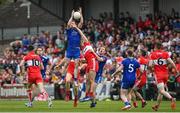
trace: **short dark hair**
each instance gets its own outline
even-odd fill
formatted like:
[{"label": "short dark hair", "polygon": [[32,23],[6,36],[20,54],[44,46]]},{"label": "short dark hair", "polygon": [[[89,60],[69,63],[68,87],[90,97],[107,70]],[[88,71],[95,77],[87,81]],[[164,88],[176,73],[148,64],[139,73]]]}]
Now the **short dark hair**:
[{"label": "short dark hair", "polygon": [[133,55],[133,51],[130,49],[128,49],[127,52],[128,56],[132,57]]},{"label": "short dark hair", "polygon": [[28,51],[33,51],[34,49],[35,48],[31,45],[28,47]]},{"label": "short dark hair", "polygon": [[155,45],[155,46],[157,49],[161,49],[162,45],[160,42],[157,42]]}]

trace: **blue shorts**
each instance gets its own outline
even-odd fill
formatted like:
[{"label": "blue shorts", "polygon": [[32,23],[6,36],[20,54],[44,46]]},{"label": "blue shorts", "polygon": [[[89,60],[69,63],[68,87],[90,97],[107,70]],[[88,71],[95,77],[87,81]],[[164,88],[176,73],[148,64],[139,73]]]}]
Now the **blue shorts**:
[{"label": "blue shorts", "polygon": [[101,83],[102,79],[102,75],[97,73],[95,79],[95,83],[97,84]]},{"label": "blue shorts", "polygon": [[135,81],[122,81],[120,85],[121,87],[121,89],[128,89],[133,88],[133,87],[135,83]]},{"label": "blue shorts", "polygon": [[80,58],[80,49],[72,50],[68,49],[70,50],[67,49],[66,54],[66,58],[71,59],[76,59]]}]

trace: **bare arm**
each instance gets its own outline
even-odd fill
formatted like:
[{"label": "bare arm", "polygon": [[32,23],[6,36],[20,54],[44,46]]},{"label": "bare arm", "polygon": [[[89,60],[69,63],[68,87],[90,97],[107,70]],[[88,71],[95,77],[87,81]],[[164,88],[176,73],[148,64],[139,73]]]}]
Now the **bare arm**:
[{"label": "bare arm", "polygon": [[148,65],[148,69],[150,72],[154,72],[153,69],[154,63],[153,65],[153,60],[150,60]]},{"label": "bare arm", "polygon": [[89,41],[82,31],[76,26],[72,26],[77,29],[80,34],[82,38],[85,42],[89,42]]},{"label": "bare arm", "polygon": [[173,67],[176,71],[178,74],[178,71],[175,64],[172,60],[173,59],[169,58],[167,60]]},{"label": "bare arm", "polygon": [[114,76],[120,72],[121,72],[122,68],[123,70],[123,65],[121,64],[119,68],[111,75]]},{"label": "bare arm", "polygon": [[65,62],[65,58],[64,58],[54,67],[57,68]]},{"label": "bare arm", "polygon": [[48,74],[49,74],[53,67],[52,63],[51,63],[49,59],[48,64],[49,66],[46,72]]},{"label": "bare arm", "polygon": [[20,72],[23,76],[25,72],[24,64],[26,62],[23,60],[21,61],[19,67],[20,65]]},{"label": "bare arm", "polygon": [[103,58],[99,57],[94,51],[93,49],[92,51],[96,57],[98,61],[103,62]]},{"label": "bare arm", "polygon": [[67,24],[67,28],[69,28],[71,23],[73,19],[74,10],[72,10],[71,16]]},{"label": "bare arm", "polygon": [[81,15],[79,25],[78,23],[78,28],[82,28],[84,20],[83,17],[82,12],[82,8],[80,6],[79,11]]},{"label": "bare arm", "polygon": [[41,70],[44,70],[44,66],[42,62],[41,61],[40,66]]}]

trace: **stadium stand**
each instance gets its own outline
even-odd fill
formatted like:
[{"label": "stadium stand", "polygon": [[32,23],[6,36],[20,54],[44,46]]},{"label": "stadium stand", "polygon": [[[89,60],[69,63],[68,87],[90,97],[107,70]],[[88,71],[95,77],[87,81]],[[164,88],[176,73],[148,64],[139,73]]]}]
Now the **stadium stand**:
[{"label": "stadium stand", "polygon": [[[20,7],[20,3],[21,4],[23,3],[20,1],[15,2],[17,3],[12,3],[10,2],[6,4],[1,6],[0,9],[0,15],[4,15],[2,16],[0,16],[0,26],[2,27],[9,28],[26,27],[28,26],[27,15],[27,8],[25,7]],[[50,26],[59,25],[63,23],[63,21],[59,19],[58,18],[53,16],[47,12],[37,6],[33,4],[31,4],[31,10],[30,25],[31,27],[42,26]]]}]

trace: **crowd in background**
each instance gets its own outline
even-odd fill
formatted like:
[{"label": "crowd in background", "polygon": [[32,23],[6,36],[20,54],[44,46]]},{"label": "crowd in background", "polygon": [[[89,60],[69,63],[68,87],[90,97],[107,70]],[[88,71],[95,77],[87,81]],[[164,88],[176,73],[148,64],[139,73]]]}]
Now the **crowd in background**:
[{"label": "crowd in background", "polygon": [[[108,91],[109,94],[114,94],[118,92],[118,89],[120,78],[115,78],[111,77],[111,73],[115,72],[117,65],[122,61],[122,57],[125,58],[126,56],[125,52],[128,47],[133,47],[135,57],[137,57],[138,50],[142,49],[146,50],[148,54],[153,51],[155,42],[161,42],[164,50],[168,51],[171,57],[175,63],[180,72],[180,22],[179,13],[172,9],[172,13],[170,15],[160,12],[158,12],[153,15],[150,14],[146,16],[146,18],[144,21],[140,16],[137,21],[133,18],[129,12],[120,13],[118,20],[114,21],[111,13],[104,13],[100,14],[100,18],[98,19],[91,18],[85,21],[82,30],[86,35],[91,42],[95,50],[103,46],[106,48],[107,54],[108,59],[105,67],[106,69],[103,75],[103,83],[110,83],[111,87]],[[43,47],[46,55],[50,58],[51,63],[54,65],[60,60],[64,57],[65,38],[66,36],[65,34],[66,24],[62,25],[57,33],[57,35],[53,36],[47,31],[43,31],[38,35],[30,36],[26,34],[22,36],[21,40],[17,40],[11,43],[10,42],[10,47],[4,50],[4,56],[0,58],[0,78],[1,84],[25,83],[25,76],[21,75],[20,71],[19,64],[23,57],[27,52],[27,46],[32,45],[35,47]],[[61,69],[53,69],[53,73],[47,76],[46,82],[51,83],[58,83],[61,78]],[[152,73],[148,73],[147,81],[147,85],[145,86],[145,90],[148,89],[150,94],[149,98],[154,100],[153,90],[150,89],[152,88],[154,89],[155,80]],[[174,78],[175,74],[173,69],[169,66],[169,76],[170,74],[169,83],[171,85],[168,85],[170,90],[174,91],[177,89],[174,87],[180,84],[180,77],[177,81],[177,83],[174,83]],[[114,99],[112,95],[110,96]]]}]

